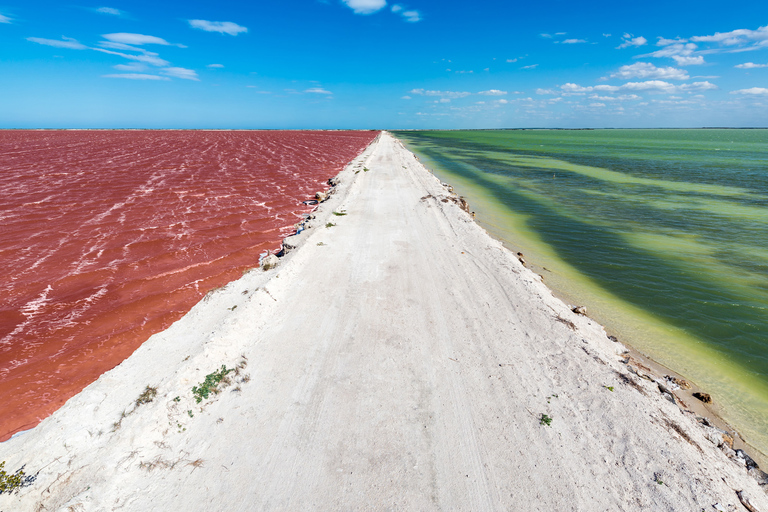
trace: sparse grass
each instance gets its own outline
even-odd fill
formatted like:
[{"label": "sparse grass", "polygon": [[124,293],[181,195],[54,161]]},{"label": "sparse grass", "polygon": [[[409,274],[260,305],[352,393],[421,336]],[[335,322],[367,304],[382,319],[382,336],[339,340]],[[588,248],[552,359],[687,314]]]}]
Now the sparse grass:
[{"label": "sparse grass", "polygon": [[233,311],[239,306],[235,305],[231,306],[233,307],[227,308],[227,309],[231,311]]},{"label": "sparse grass", "polygon": [[179,396],[176,396],[173,400],[173,401],[178,403],[181,400]]},{"label": "sparse grass", "polygon": [[315,245],[319,246],[323,246],[326,245],[322,242],[319,242]]},{"label": "sparse grass", "polygon": [[363,170],[364,172],[368,172],[370,170],[366,167],[364,167]]},{"label": "sparse grass", "polygon": [[144,390],[135,401],[135,406],[137,407],[141,405],[149,403],[153,401],[157,394],[157,388],[148,386]]},{"label": "sparse grass", "polygon": [[540,419],[540,425],[549,426],[551,426],[552,420],[552,418],[546,414],[541,414]]},{"label": "sparse grass", "polygon": [[4,469],[5,461],[0,462],[0,494],[7,493],[12,493],[29,484],[34,480],[34,477],[25,475],[22,467],[12,474],[8,474]]},{"label": "sparse grass", "polygon": [[344,216],[348,214],[345,212],[338,212],[334,211],[333,214],[333,215],[338,216]]},{"label": "sparse grass", "polygon": [[612,386],[602,386],[612,392],[614,391],[614,387]]},{"label": "sparse grass", "polygon": [[546,397],[547,403],[550,403],[550,400],[553,398],[558,398],[558,396],[557,394],[553,394],[551,395]]},{"label": "sparse grass", "polygon": [[324,226],[327,228],[333,227],[337,225],[336,224],[331,222],[329,222]]},{"label": "sparse grass", "polygon": [[216,394],[219,392],[219,387],[222,383],[229,384],[228,374],[234,371],[234,369],[227,369],[225,365],[222,365],[221,369],[207,375],[204,381],[199,386],[195,386],[192,388],[192,392],[198,404],[209,397],[211,393]]}]

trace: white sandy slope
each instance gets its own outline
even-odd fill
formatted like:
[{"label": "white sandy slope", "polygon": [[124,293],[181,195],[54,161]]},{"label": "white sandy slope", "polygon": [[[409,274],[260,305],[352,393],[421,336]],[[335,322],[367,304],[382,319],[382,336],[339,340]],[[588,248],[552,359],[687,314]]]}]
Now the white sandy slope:
[{"label": "white sandy slope", "polygon": [[[273,270],[252,272],[207,298],[168,330],[152,337],[133,356],[95,382],[38,427],[0,445],[0,458],[12,472],[21,465],[38,480],[16,494],[0,496],[0,511],[65,510],[195,511],[308,510],[596,510],[743,510],[735,491],[743,491],[757,510],[768,511],[768,499],[756,482],[709,441],[695,419],[661,396],[656,384],[627,374],[618,354],[624,348],[608,339],[599,324],[571,312],[533,274],[458,207],[447,190],[397,140],[385,133],[339,176],[341,183],[318,211],[314,227],[298,237],[304,241]],[[232,385],[198,405],[190,389],[223,364],[232,369],[244,356],[248,362]],[[158,387],[155,401],[135,407],[134,402],[147,385]],[[540,423],[541,413],[553,418],[549,426]],[[331,209],[348,215],[330,216]]]}]

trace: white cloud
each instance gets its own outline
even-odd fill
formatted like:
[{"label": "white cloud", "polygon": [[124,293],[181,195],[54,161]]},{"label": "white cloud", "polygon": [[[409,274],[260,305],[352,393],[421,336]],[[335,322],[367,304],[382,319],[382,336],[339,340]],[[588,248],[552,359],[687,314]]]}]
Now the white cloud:
[{"label": "white cloud", "polygon": [[508,104],[509,102],[509,101],[505,99],[504,99],[497,100],[497,103],[500,104]]},{"label": "white cloud", "polygon": [[380,10],[386,6],[386,0],[342,0],[345,4],[353,10],[355,14],[364,14],[362,15],[372,14]]},{"label": "white cloud", "polygon": [[216,32],[235,36],[242,32],[243,33],[249,32],[248,31],[247,27],[241,26],[232,22],[219,22],[204,20],[188,20],[188,22],[192,28],[194,28],[209,32]]},{"label": "white cloud", "polygon": [[158,57],[158,54],[151,52],[145,52],[139,55],[132,55],[114,51],[98,48],[92,48],[95,50],[104,53],[119,56],[131,60],[148,64],[155,66],[161,67],[169,65],[169,62]]},{"label": "white cloud", "polygon": [[540,36],[544,38],[553,38],[553,36],[547,33],[541,33]]},{"label": "white cloud", "polygon": [[665,47],[649,54],[642,55],[639,57],[654,57],[661,58],[666,57],[674,59],[678,65],[698,65],[705,64],[704,58],[700,55],[693,55],[698,47],[695,43],[673,42],[669,40],[663,40],[667,43]]},{"label": "white cloud", "polygon": [[451,99],[447,98],[442,98],[438,101],[435,102],[438,103],[436,102],[442,103],[450,103],[451,101]]},{"label": "white cloud", "polygon": [[641,36],[635,37],[634,38],[632,34],[626,33],[622,36],[623,43],[618,46],[617,49],[621,49],[626,48],[631,46],[638,47],[647,44],[647,39]]},{"label": "white cloud", "polygon": [[538,88],[535,92],[540,95],[546,95],[557,94],[557,91],[555,91],[551,89],[547,89]]},{"label": "white cloud", "polygon": [[690,39],[695,42],[716,42],[726,46],[742,45],[751,42],[756,42],[761,46],[768,46],[768,24],[755,30],[743,29],[734,30],[729,32],[719,33],[719,32],[709,36],[695,36]]},{"label": "white cloud", "polygon": [[657,67],[650,63],[643,62],[639,62],[634,64],[620,67],[618,71],[610,75],[609,78],[617,78],[625,80],[633,78],[655,78],[671,80],[686,80],[690,78],[686,71],[671,67]]},{"label": "white cloud", "polygon": [[325,94],[330,95],[333,93],[321,87],[313,87],[315,88],[310,88],[305,90],[304,92],[306,93]]},{"label": "white cloud", "polygon": [[391,7],[391,11],[395,13],[402,11],[404,9],[401,5],[395,4]]},{"label": "white cloud", "polygon": [[27,39],[28,41],[43,45],[59,48],[71,49],[80,50],[87,49],[88,47],[80,43],[75,39],[66,37],[62,37],[62,40],[56,40],[33,37],[28,37]]},{"label": "white cloud", "polygon": [[753,88],[731,91],[730,94],[751,95],[758,95],[762,96],[764,95],[768,95],[768,88],[753,87]]},{"label": "white cloud", "polygon": [[411,10],[409,11],[403,11],[402,14],[403,18],[408,22],[414,23],[422,20],[419,12],[415,10]]},{"label": "white cloud", "polygon": [[429,96],[438,96],[456,99],[457,98],[462,98],[470,95],[471,93],[467,92],[447,91],[432,90],[418,89],[414,89],[408,92],[411,94]]},{"label": "white cloud", "polygon": [[8,17],[4,15],[0,14],[0,23],[5,23],[9,24],[11,23],[11,19]]},{"label": "white cloud", "polygon": [[103,75],[103,77],[110,78],[118,78],[134,80],[154,80],[167,81],[171,79],[166,77],[156,75],[142,74],[111,74],[109,75]]},{"label": "white cloud", "polygon": [[147,70],[149,68],[145,64],[137,62],[126,64],[120,64],[113,66],[116,69],[121,71],[136,72],[142,72]]},{"label": "white cloud", "polygon": [[763,68],[768,67],[768,64],[758,64],[750,62],[746,62],[748,63],[745,63],[734,66],[736,68],[742,69],[746,69]]},{"label": "white cloud", "polygon": [[566,93],[583,93],[595,91],[610,92],[615,92],[621,89],[617,86],[602,85],[594,86],[590,86],[584,87],[574,83],[567,83],[560,86],[561,90]]},{"label": "white cloud", "polygon": [[534,69],[539,66],[537,65],[539,64],[532,64],[534,65],[523,66],[521,69],[527,70],[528,69]]},{"label": "white cloud", "polygon": [[196,81],[199,81],[197,74],[194,70],[178,67],[169,67],[162,70],[162,73],[165,75],[177,78]]},{"label": "white cloud", "polygon": [[482,91],[477,94],[483,95],[494,96],[498,96],[507,95],[507,91],[498,90],[494,89],[490,89],[492,90]]},{"label": "white cloud", "polygon": [[695,82],[691,84],[683,84],[678,86],[680,90],[685,91],[696,91],[715,90],[720,89],[716,85],[706,81],[703,82]]},{"label": "white cloud", "polygon": [[412,97],[407,95],[403,96],[402,95],[401,99],[408,100],[412,99]]},{"label": "white cloud", "polygon": [[672,57],[676,62],[679,66],[697,65],[701,65],[705,64],[705,60],[701,55],[695,56],[685,56],[673,55]]},{"label": "white cloud", "polygon": [[514,63],[518,61],[518,58],[513,58],[515,59],[507,59],[506,62],[509,63]]},{"label": "white cloud", "polygon": [[206,66],[209,68],[214,68],[218,69],[226,67],[225,66],[221,64],[213,63],[215,64],[210,64]]},{"label": "white cloud", "polygon": [[658,37],[658,40],[656,44],[658,46],[666,46],[672,44],[683,43],[685,43],[689,40],[680,38],[679,37],[674,39],[667,39],[662,37]]},{"label": "white cloud", "polygon": [[97,44],[104,48],[114,49],[118,50],[135,51],[145,51],[141,48],[122,43],[113,42],[109,41],[101,41]]},{"label": "white cloud", "polygon": [[611,37],[611,34],[609,33],[603,33],[602,35],[605,37]]},{"label": "white cloud", "polygon": [[[629,91],[642,91],[666,93],[670,94],[674,92],[716,90],[717,86],[707,81],[688,84],[675,85],[666,81],[658,80],[648,80],[641,82],[629,82],[619,86],[602,85],[592,86],[583,86],[573,83],[567,83],[560,86],[561,92],[567,95],[582,94],[589,92],[606,92]],[[625,99],[641,99],[630,96],[623,97]]]},{"label": "white cloud", "polygon": [[123,14],[119,9],[108,7],[100,7],[96,9],[96,11],[97,12],[104,14],[119,16]]},{"label": "white cloud", "polygon": [[603,107],[607,106],[603,103],[592,103],[588,105],[591,107]]},{"label": "white cloud", "polygon": [[562,41],[562,44],[571,44],[586,43],[586,41],[582,39],[567,39]]},{"label": "white cloud", "polygon": [[163,45],[167,46],[172,44],[158,37],[140,34],[130,33],[113,33],[111,34],[104,34],[102,37],[114,43],[119,43],[127,45],[139,45],[150,44]]},{"label": "white cloud", "polygon": [[602,96],[595,94],[590,96],[589,95],[589,99],[600,101],[607,101],[611,102],[616,101],[627,101],[643,99],[639,96],[634,94],[614,96]]}]

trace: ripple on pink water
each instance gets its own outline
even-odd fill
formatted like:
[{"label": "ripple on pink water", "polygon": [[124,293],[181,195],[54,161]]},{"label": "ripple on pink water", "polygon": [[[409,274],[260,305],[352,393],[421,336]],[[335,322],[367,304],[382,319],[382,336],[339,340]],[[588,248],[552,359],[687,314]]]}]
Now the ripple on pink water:
[{"label": "ripple on pink water", "polygon": [[0,264],[4,271],[0,292],[0,441],[36,424],[96,378],[125,359],[153,333],[163,330],[189,310],[207,291],[239,277],[243,269],[253,267],[264,250],[277,248],[306,208],[301,204],[374,139],[376,132],[212,131],[0,131]]}]

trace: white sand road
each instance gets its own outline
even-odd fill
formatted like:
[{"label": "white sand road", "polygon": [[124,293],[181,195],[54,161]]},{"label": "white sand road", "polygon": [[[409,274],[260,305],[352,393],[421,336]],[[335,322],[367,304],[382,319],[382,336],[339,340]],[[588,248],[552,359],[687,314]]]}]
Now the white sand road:
[{"label": "white sand road", "polygon": [[[385,133],[342,173],[334,194],[317,211],[312,228],[295,237],[302,242],[271,271],[254,271],[207,298],[168,330],[152,337],[133,356],[95,382],[38,427],[0,445],[0,459],[11,472],[22,465],[37,480],[16,493],[0,495],[0,511],[85,510],[242,511],[260,510],[639,511],[746,510],[735,493],[741,490],[757,510],[768,512],[768,498],[757,482],[705,437],[708,431],[661,394],[657,384],[628,373],[620,357],[623,348],[587,317],[576,315],[456,204],[456,198],[389,134]],[[242,366],[233,382],[198,405],[190,390],[223,365],[232,368]],[[133,404],[148,384],[158,390],[151,404]]]}]

